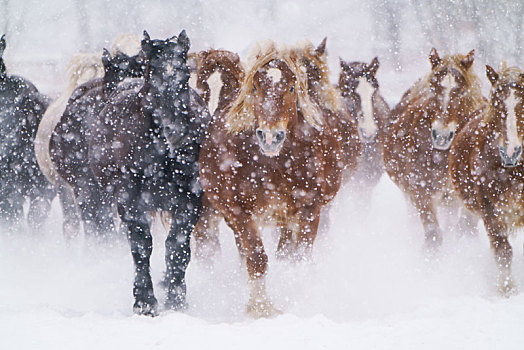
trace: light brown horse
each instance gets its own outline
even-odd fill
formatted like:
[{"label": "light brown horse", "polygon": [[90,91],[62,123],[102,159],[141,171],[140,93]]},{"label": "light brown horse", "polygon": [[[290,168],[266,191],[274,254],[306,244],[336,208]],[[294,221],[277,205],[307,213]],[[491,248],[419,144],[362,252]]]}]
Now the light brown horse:
[{"label": "light brown horse", "polygon": [[[239,57],[236,53],[220,49],[211,49],[192,55],[193,67],[195,75],[195,88],[200,94],[206,103],[211,114],[216,118],[220,118],[220,114],[224,114],[228,110],[232,103],[239,94],[241,85],[244,79],[245,73]],[[197,258],[202,258],[210,260],[220,249],[218,228],[221,218],[217,210],[213,208],[206,196],[204,196],[202,210],[200,218],[193,232],[192,238],[194,242],[194,253]]]},{"label": "light brown horse", "polygon": [[368,64],[361,62],[346,62],[340,59],[341,70],[337,87],[341,94],[346,109],[358,125],[358,135],[363,144],[362,157],[356,172],[351,179],[352,187],[361,194],[361,200],[369,200],[373,189],[379,181],[384,172],[383,157],[383,147],[387,133],[391,127],[392,122],[390,109],[380,92],[376,73],[379,67],[379,62],[377,56]]},{"label": "light brown horse", "polygon": [[[410,199],[419,213],[424,228],[426,248],[430,251],[436,251],[441,244],[442,236],[436,213],[437,205],[457,203],[449,179],[448,165],[449,151],[456,135],[470,119],[472,114],[485,100],[481,93],[478,78],[473,71],[474,51],[464,55],[459,54],[440,58],[436,50],[432,49],[430,54],[431,72],[407,91],[392,112],[392,116],[395,120],[387,137],[384,150],[384,162],[386,171],[391,178]],[[457,229],[473,232],[476,219],[464,209]]]},{"label": "light brown horse", "polygon": [[512,248],[508,240],[508,234],[517,227],[524,226],[524,166],[521,159],[524,134],[524,72],[516,67],[507,68],[504,64],[498,74],[491,66],[486,66],[487,75],[492,85],[490,103],[478,111],[476,116],[457,137],[451,151],[450,168],[452,183],[468,209],[478,214],[483,219],[495,257],[499,271],[498,290],[505,297],[517,291],[511,276]]},{"label": "light brown horse", "polygon": [[339,188],[342,168],[340,144],[326,122],[325,109],[333,110],[336,105],[335,92],[329,87],[328,76],[323,76],[322,83],[328,90],[321,95],[322,105],[317,104],[309,93],[307,69],[303,64],[309,55],[325,63],[323,46],[316,49],[309,43],[292,48],[278,48],[272,41],[256,48],[238,96],[230,107],[215,112],[215,119],[208,131],[200,152],[200,176],[206,198],[225,220],[234,233],[240,254],[245,258],[251,289],[248,312],[255,317],[270,316],[277,312],[267,295],[264,284],[268,260],[261,237],[260,227],[270,224],[277,226],[281,234],[277,250],[286,257],[298,251],[306,254],[311,251],[316,236],[321,208],[334,197]]}]

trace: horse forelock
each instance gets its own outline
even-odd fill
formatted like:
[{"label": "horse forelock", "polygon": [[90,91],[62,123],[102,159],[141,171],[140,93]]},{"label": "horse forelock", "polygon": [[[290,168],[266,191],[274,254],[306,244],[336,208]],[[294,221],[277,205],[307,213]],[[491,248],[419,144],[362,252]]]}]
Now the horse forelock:
[{"label": "horse forelock", "polygon": [[[468,93],[466,94],[467,104],[471,109],[477,109],[485,103],[485,100],[481,90],[480,80],[471,67],[467,69],[463,66],[461,62],[466,56],[461,54],[455,54],[457,55],[444,56],[435,68],[436,71],[448,68],[453,68],[460,72],[465,81],[465,87]],[[431,96],[431,87],[430,83],[433,73],[433,71],[417,81],[410,89],[409,93],[404,100],[406,102],[410,104],[416,100],[418,106],[425,105]]]},{"label": "horse forelock", "polygon": [[294,46],[284,46],[278,49],[273,41],[263,41],[255,46],[251,53],[248,65],[240,92],[226,116],[226,128],[232,133],[251,130],[255,127],[254,107],[251,93],[254,87],[254,77],[258,70],[274,59],[282,60],[288,67],[296,78],[295,87],[297,94],[297,104],[306,122],[320,131],[325,123],[323,113],[320,107],[311,97],[308,92],[308,81],[307,70],[303,62],[304,59],[312,60],[322,73],[320,93],[321,102],[331,110],[342,110],[342,103],[337,91],[329,83],[327,66],[324,54],[320,57],[314,54],[314,46],[308,41],[304,41]]}]

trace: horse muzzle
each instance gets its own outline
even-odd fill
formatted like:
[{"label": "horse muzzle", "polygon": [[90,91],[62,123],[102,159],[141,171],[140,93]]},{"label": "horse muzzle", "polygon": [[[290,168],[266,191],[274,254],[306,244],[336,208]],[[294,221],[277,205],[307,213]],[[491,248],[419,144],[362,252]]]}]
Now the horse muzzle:
[{"label": "horse muzzle", "polygon": [[522,153],[522,148],[521,144],[516,146],[515,145],[511,154],[509,154],[506,146],[499,146],[499,152],[501,159],[503,168],[504,167],[514,167],[518,165],[519,164]]},{"label": "horse muzzle", "polygon": [[377,130],[371,131],[371,132],[365,128],[359,127],[358,130],[359,135],[362,142],[365,143],[370,143],[374,141],[376,137],[377,133]]},{"label": "horse muzzle", "polygon": [[449,149],[451,145],[455,135],[455,131],[453,130],[437,130],[439,129],[432,128],[431,135],[432,139],[433,147],[438,150],[447,150]]},{"label": "horse muzzle", "polygon": [[257,128],[256,135],[258,143],[264,155],[271,157],[277,156],[279,154],[283,144],[286,137],[286,132],[283,130],[273,130]]}]

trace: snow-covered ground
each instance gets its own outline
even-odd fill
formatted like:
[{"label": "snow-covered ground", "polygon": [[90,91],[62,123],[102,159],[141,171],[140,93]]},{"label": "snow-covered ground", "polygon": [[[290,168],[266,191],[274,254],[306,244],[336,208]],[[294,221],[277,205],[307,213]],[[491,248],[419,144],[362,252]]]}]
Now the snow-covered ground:
[{"label": "snow-covered ground", "polygon": [[[422,251],[422,233],[417,222],[409,219],[402,195],[385,176],[375,191],[369,212],[365,216],[347,188],[340,192],[331,211],[331,229],[317,239],[313,262],[293,264],[274,259],[275,239],[271,231],[265,232],[264,240],[270,256],[268,282],[269,293],[283,314],[271,319],[252,320],[243,312],[248,298],[247,275],[239,260],[231,233],[223,223],[221,229],[222,252],[212,268],[198,261],[191,262],[188,272],[188,297],[190,306],[186,313],[165,312],[155,319],[132,314],[132,262],[126,241],[118,242],[112,247],[89,247],[81,240],[66,244],[61,234],[61,217],[59,206],[55,203],[52,217],[38,237],[25,233],[0,235],[0,349],[131,349],[154,348],[226,349],[522,349],[524,342],[524,294],[503,300],[495,292],[495,267],[484,229],[475,237],[446,236],[442,253],[437,261],[427,262]],[[157,227],[155,231],[152,270],[155,281],[159,282],[163,268],[163,232]],[[519,286],[524,285],[523,235],[512,238],[515,251],[514,272]],[[162,299],[161,288],[156,285],[156,295]]]}]

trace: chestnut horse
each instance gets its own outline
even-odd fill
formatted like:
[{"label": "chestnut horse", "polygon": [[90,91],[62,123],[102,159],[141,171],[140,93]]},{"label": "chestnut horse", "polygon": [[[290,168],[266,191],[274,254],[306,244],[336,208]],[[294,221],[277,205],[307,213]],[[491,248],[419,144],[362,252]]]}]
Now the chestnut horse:
[{"label": "chestnut horse", "polygon": [[368,64],[361,62],[346,62],[340,59],[341,71],[339,77],[338,87],[344,102],[345,107],[358,125],[358,134],[363,145],[362,157],[356,172],[351,179],[352,187],[361,194],[360,200],[369,200],[373,189],[379,181],[384,172],[383,157],[383,148],[386,136],[391,126],[390,109],[380,93],[376,73],[379,67],[379,62],[377,56]]},{"label": "chestnut horse", "polygon": [[[405,93],[400,102],[392,111],[392,116],[395,120],[385,142],[384,153],[385,170],[393,181],[411,200],[418,212],[424,228],[426,249],[430,252],[435,252],[441,245],[442,235],[437,218],[437,205],[458,203],[452,189],[450,182],[448,168],[449,151],[455,137],[470,119],[473,112],[485,101],[481,93],[478,78],[474,73],[472,67],[474,56],[473,50],[466,55],[459,54],[440,58],[436,50],[432,49],[430,54],[431,72],[419,81]],[[467,210],[462,210],[458,229],[473,231],[476,221]]]},{"label": "chestnut horse", "polygon": [[507,235],[516,228],[524,226],[524,165],[521,159],[524,134],[524,72],[516,67],[509,68],[504,65],[498,73],[490,66],[486,66],[487,75],[492,85],[490,103],[479,111],[475,117],[458,136],[451,150],[450,161],[450,172],[453,185],[468,209],[478,214],[483,220],[496,260],[499,271],[498,290],[502,295],[507,296],[516,292],[511,273],[512,249]]},{"label": "chestnut horse", "polygon": [[[229,51],[220,49],[219,50],[211,49],[193,55],[195,75],[196,81],[194,86],[206,103],[210,112],[218,118],[220,113],[224,113],[238,95],[240,91],[241,84],[244,79],[244,70],[237,54]],[[214,209],[205,195],[203,199],[201,216],[193,233],[193,238],[195,242],[195,255],[200,258],[204,258],[208,260],[217,253],[220,247],[218,235],[218,226],[221,218],[217,210]]]},{"label": "chestnut horse", "polygon": [[310,57],[325,63],[324,48],[316,51],[310,43],[294,48],[277,48],[272,41],[256,48],[238,95],[232,105],[215,112],[215,118],[203,142],[200,157],[200,174],[205,197],[224,219],[234,233],[240,254],[245,258],[251,291],[247,312],[255,317],[270,316],[277,312],[267,295],[264,283],[268,262],[258,225],[274,224],[281,230],[278,253],[288,256],[295,252],[303,256],[311,251],[316,236],[321,208],[333,198],[339,189],[342,168],[340,144],[326,122],[325,109],[331,109],[336,105],[327,75],[323,75],[322,84],[327,90],[318,97],[322,99],[322,105],[317,104],[309,93],[308,78],[304,61]]}]

